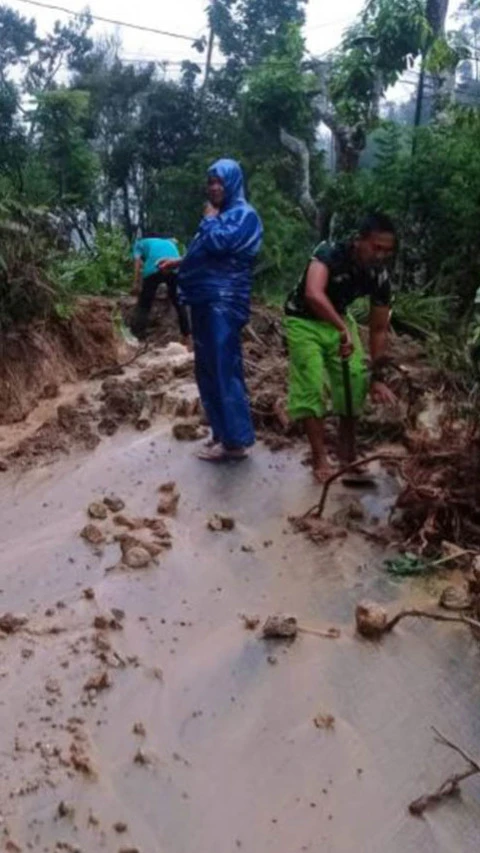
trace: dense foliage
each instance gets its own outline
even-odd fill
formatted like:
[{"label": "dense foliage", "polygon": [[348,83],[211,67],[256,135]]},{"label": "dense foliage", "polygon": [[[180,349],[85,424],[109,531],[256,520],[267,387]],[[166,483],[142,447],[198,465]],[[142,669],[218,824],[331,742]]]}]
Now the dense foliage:
[{"label": "dense foliage", "polygon": [[[0,323],[28,321],[73,292],[114,292],[129,286],[128,247],[139,227],[166,231],[185,243],[192,237],[201,212],[205,169],[215,157],[227,154],[241,159],[248,176],[250,197],[264,219],[267,240],[258,266],[257,287],[265,294],[278,300],[299,274],[315,241],[323,234],[347,234],[363,212],[374,207],[389,211],[400,225],[401,247],[397,266],[398,306],[420,326],[442,328],[451,317],[468,314],[477,285],[480,261],[477,233],[480,209],[480,123],[477,54],[470,49],[480,29],[478,3],[463,8],[456,34],[445,33],[446,0],[369,0],[335,51],[318,60],[308,55],[302,36],[306,0],[211,0],[209,16],[213,34],[225,60],[222,66],[213,64],[205,80],[199,63],[185,62],[175,81],[154,63],[127,64],[121,60],[119,43],[92,40],[89,14],[56,26],[48,37],[40,37],[34,23],[6,6],[0,6],[0,186],[3,201],[0,213]],[[393,105],[388,122],[382,116],[382,97],[404,70],[422,66],[435,96],[426,123],[415,129],[404,123],[405,105]],[[317,140],[320,122],[331,131],[336,158],[335,171],[328,170]],[[414,90],[412,110],[419,116],[419,99]],[[368,167],[360,158],[369,142]],[[460,84],[451,76],[458,65]],[[35,299],[35,282],[42,281]]]}]

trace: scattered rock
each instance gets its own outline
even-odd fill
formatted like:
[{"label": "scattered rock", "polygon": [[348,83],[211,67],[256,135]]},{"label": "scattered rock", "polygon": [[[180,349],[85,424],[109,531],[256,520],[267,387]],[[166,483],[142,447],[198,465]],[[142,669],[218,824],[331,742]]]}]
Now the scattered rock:
[{"label": "scattered rock", "polygon": [[117,833],[122,834],[126,832],[128,828],[127,824],[125,822],[119,821],[113,825],[113,828]]},{"label": "scattered rock", "polygon": [[146,737],[146,730],[144,724],[140,722],[136,722],[134,725],[132,730],[134,734],[135,734],[142,737]]},{"label": "scattered rock", "polygon": [[376,603],[367,601],[358,603],[355,613],[357,632],[363,636],[370,637],[381,636],[387,622],[387,613],[385,609]]},{"label": "scattered rock", "polygon": [[114,607],[111,607],[111,612],[113,616],[118,622],[122,622],[125,618],[125,611],[122,609]]},{"label": "scattered rock", "polygon": [[131,847],[125,848],[127,847],[123,847],[117,852],[120,853],[141,853],[140,849],[137,847]]},{"label": "scattered rock", "polygon": [[264,638],[292,638],[296,637],[298,630],[298,625],[296,617],[292,616],[275,614],[268,617],[263,625],[262,632]]},{"label": "scattered rock", "polygon": [[316,544],[320,544],[338,538],[345,538],[348,534],[346,527],[341,525],[336,524],[331,521],[321,519],[313,514],[308,516],[290,517],[289,520],[296,532],[304,532],[310,540]]},{"label": "scattered rock", "polygon": [[164,520],[160,518],[152,518],[154,519],[144,518],[143,521],[144,527],[149,529],[159,537],[161,538],[165,537],[167,538],[171,538],[170,532]]},{"label": "scattered rock", "polygon": [[22,849],[17,843],[10,839],[8,839],[5,844],[5,849],[6,853],[22,853]]},{"label": "scattered rock", "polygon": [[195,441],[199,439],[203,436],[205,431],[203,427],[201,427],[197,418],[192,418],[179,421],[173,424],[172,431],[174,438],[180,441]]},{"label": "scattered rock", "polygon": [[134,757],[134,763],[144,766],[151,764],[151,759],[147,755],[142,749],[138,749]]},{"label": "scattered rock", "polygon": [[111,683],[110,676],[106,670],[103,670],[97,673],[96,673],[89,678],[85,684],[83,690],[88,691],[92,690],[98,692],[99,692],[110,687]]},{"label": "scattered rock", "polygon": [[107,518],[107,508],[104,502],[92,502],[88,507],[87,511],[89,516],[93,519],[99,520],[103,520]]},{"label": "scattered rock", "polygon": [[250,616],[246,614],[240,614],[240,618],[243,622],[245,628],[251,631],[256,630],[260,623],[260,617],[256,616]]},{"label": "scattered rock", "polygon": [[439,605],[444,608],[450,610],[458,611],[467,609],[471,606],[472,602],[471,596],[466,586],[460,587],[451,585],[446,587],[445,587],[440,596]]},{"label": "scattered rock", "polygon": [[143,519],[137,518],[131,518],[122,514],[114,516],[113,521],[116,525],[126,527],[131,530],[136,530],[140,529],[144,527],[144,523]]},{"label": "scattered rock", "polygon": [[313,718],[314,725],[319,729],[323,729],[330,730],[334,729],[335,725],[335,717],[329,713],[320,712]]},{"label": "scattered rock", "polygon": [[94,619],[93,623],[93,627],[98,630],[122,630],[122,626],[120,622],[115,616],[113,613],[109,614],[98,614]]},{"label": "scattered rock", "polygon": [[254,553],[255,551],[254,547],[251,545],[247,545],[245,544],[241,546],[241,551],[245,553]]},{"label": "scattered rock", "polygon": [[95,594],[93,588],[89,587],[85,588],[82,592],[84,598],[88,600],[92,600],[95,598]]},{"label": "scattered rock", "polygon": [[70,761],[75,770],[82,773],[87,776],[91,777],[95,777],[95,771],[90,758],[84,750],[82,744],[75,741],[72,741],[70,748]]},{"label": "scattered rock", "polygon": [[114,513],[118,513],[122,511],[125,507],[125,502],[117,496],[113,495],[112,496],[108,496],[103,499],[103,502],[110,511]]},{"label": "scattered rock", "polygon": [[269,655],[267,658],[267,662],[271,665],[277,665],[278,661],[277,657],[273,655]]},{"label": "scattered rock", "polygon": [[165,548],[170,546],[170,536],[168,536],[168,542],[166,537],[155,537],[155,542],[144,536],[134,536],[130,534],[121,534],[114,537],[120,544],[123,557],[133,548],[140,548],[147,551],[151,558],[157,557]]},{"label": "scattered rock", "polygon": [[75,809],[73,805],[69,804],[62,800],[59,804],[57,810],[57,814],[59,818],[68,818],[72,819],[75,814]]},{"label": "scattered rock", "polygon": [[127,567],[135,569],[144,568],[148,566],[151,560],[151,556],[149,552],[145,547],[135,546],[125,551],[123,559]]},{"label": "scattered rock", "polygon": [[45,690],[49,693],[55,695],[61,695],[61,686],[59,681],[53,678],[48,678],[45,684]]},{"label": "scattered rock", "polygon": [[233,517],[227,516],[217,513],[215,513],[207,522],[207,526],[210,530],[215,531],[232,531],[235,527],[235,521]]},{"label": "scattered rock", "polygon": [[28,618],[22,614],[13,614],[8,612],[0,616],[0,631],[6,634],[12,634],[17,632],[28,623]]},{"label": "scattered rock", "polygon": [[157,512],[162,515],[176,515],[177,512],[180,495],[174,482],[169,482],[160,486],[159,490],[160,494],[160,499],[157,508]]},{"label": "scattered rock", "polygon": [[82,538],[83,538],[91,544],[98,545],[104,543],[106,538],[103,532],[96,525],[92,524],[87,524],[82,530],[80,534]]},{"label": "scattered rock", "polygon": [[153,667],[149,672],[150,675],[155,679],[161,682],[163,682],[163,670],[159,667]]}]

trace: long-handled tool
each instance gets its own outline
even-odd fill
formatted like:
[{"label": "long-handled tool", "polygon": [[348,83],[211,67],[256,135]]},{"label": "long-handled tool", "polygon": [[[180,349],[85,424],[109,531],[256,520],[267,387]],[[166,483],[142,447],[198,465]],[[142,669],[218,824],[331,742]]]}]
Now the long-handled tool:
[{"label": "long-handled tool", "polygon": [[[351,379],[350,372],[349,361],[348,357],[342,357],[342,371],[345,400],[346,426],[346,450],[348,462],[354,462],[356,455],[355,428],[352,399]],[[374,477],[367,472],[362,472],[353,470],[342,477],[342,484],[362,488],[375,488],[377,484]]]}]

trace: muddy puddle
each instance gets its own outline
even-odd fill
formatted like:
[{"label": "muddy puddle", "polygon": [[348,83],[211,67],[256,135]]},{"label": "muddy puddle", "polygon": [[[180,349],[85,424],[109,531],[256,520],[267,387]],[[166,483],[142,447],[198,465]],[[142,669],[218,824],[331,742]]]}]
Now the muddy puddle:
[{"label": "muddy puddle", "polygon": [[[214,851],[345,853],[472,853],[477,850],[480,827],[480,780],[465,781],[462,794],[417,820],[407,813],[408,802],[438,785],[463,762],[433,741],[432,724],[474,753],[480,742],[480,646],[463,626],[404,622],[379,644],[357,639],[352,629],[355,604],[366,596],[396,606],[428,595],[417,583],[395,582],[382,570],[383,553],[355,532],[317,547],[292,530],[286,519],[313,504],[319,495],[296,451],[272,454],[260,444],[248,462],[210,468],[192,458],[195,444],[174,441],[170,423],[162,420],[144,433],[119,432],[88,454],[75,453],[51,466],[1,475],[0,534],[3,547],[0,581],[0,613],[26,614],[29,623],[0,639],[0,807],[3,850],[166,853],[210,853]],[[78,536],[87,521],[86,506],[112,493],[122,498],[129,518],[150,518],[156,514],[159,485],[174,480],[180,492],[177,515],[165,518],[173,544],[143,571],[118,568],[119,544],[113,541],[96,549]],[[243,628],[239,613],[265,615],[277,611],[294,613],[304,625],[341,628],[337,641],[302,634],[292,643],[267,642]],[[386,479],[379,491],[361,498],[368,513],[383,518],[395,486]],[[206,520],[220,511],[236,521],[232,532],[208,530]],[[337,485],[328,500],[327,517],[343,506],[348,494]],[[117,625],[95,628],[96,617],[114,612]],[[319,715],[334,717],[334,726],[318,729],[313,720]],[[111,516],[97,525],[113,530]]]}]

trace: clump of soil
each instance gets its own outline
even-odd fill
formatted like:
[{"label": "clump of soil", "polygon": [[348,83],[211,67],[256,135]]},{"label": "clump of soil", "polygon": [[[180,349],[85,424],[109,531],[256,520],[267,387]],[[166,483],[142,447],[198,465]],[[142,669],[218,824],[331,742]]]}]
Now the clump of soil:
[{"label": "clump of soil", "polygon": [[355,613],[356,625],[358,633],[366,637],[379,637],[384,632],[387,621],[387,613],[385,609],[379,605],[373,602],[365,602],[358,603]]},{"label": "clump of soil", "polygon": [[314,718],[313,722],[314,722],[315,727],[319,729],[332,730],[335,728],[335,718],[332,714],[323,712],[319,712]]},{"label": "clump of soil", "polygon": [[151,560],[151,555],[146,549],[140,546],[135,546],[126,550],[123,556],[123,560],[128,567],[135,569],[144,568],[148,566]]},{"label": "clump of soil", "polygon": [[245,629],[251,631],[256,630],[260,623],[260,617],[255,615],[251,616],[246,614],[241,614],[240,617],[244,625]]},{"label": "clump of soil", "polygon": [[105,669],[99,672],[92,675],[87,681],[84,686],[84,691],[91,691],[100,692],[107,689],[111,686],[111,680],[109,674]]},{"label": "clump of soil", "polygon": [[117,363],[118,357],[118,341],[115,335],[113,316],[115,305],[111,300],[95,297],[78,299],[74,314],[68,319],[51,318],[46,324],[41,326],[34,324],[21,329],[13,329],[5,334],[2,343],[2,358],[0,364],[0,424],[14,423],[23,420],[40,399],[53,399],[58,392],[59,383],[78,379],[89,375],[92,370]]},{"label": "clump of soil", "polygon": [[100,415],[103,421],[108,419],[118,426],[124,423],[131,423],[135,425],[148,403],[148,396],[140,380],[126,379],[119,379],[115,377],[110,377],[102,382],[102,387]]},{"label": "clump of soil", "polygon": [[121,511],[125,508],[125,502],[120,497],[113,495],[104,498],[103,502],[108,509],[113,513],[117,513]]},{"label": "clump of soil", "polygon": [[103,520],[107,518],[107,508],[104,502],[100,502],[96,501],[91,503],[88,507],[87,511],[90,518],[99,520]]},{"label": "clump of soil", "polygon": [[8,613],[4,613],[0,618],[0,631],[6,634],[12,634],[17,632],[28,623],[28,617],[23,615]]},{"label": "clump of soil", "polygon": [[180,494],[174,482],[168,482],[163,484],[159,488],[160,497],[157,508],[157,512],[162,515],[169,515],[173,516],[177,513]]},{"label": "clump of soil", "polygon": [[205,436],[206,432],[205,427],[201,426],[199,418],[191,418],[178,421],[172,426],[172,433],[175,438],[180,441],[195,441],[200,439]]},{"label": "clump of soil", "polygon": [[340,524],[320,518],[313,513],[298,517],[290,517],[289,520],[296,532],[303,532],[313,542],[317,544],[322,544],[333,539],[338,539],[345,538],[348,534],[347,528],[344,523]]},{"label": "clump of soil", "polygon": [[235,527],[235,518],[216,513],[207,521],[207,526],[210,530],[218,532],[221,531],[232,531]]},{"label": "clump of soil", "polygon": [[82,530],[80,534],[85,540],[91,544],[98,546],[106,541],[105,535],[100,528],[93,524],[87,524]]},{"label": "clump of soil", "polygon": [[264,638],[295,638],[298,632],[298,623],[296,617],[285,615],[275,614],[268,617],[265,622],[262,629],[262,634]]}]

